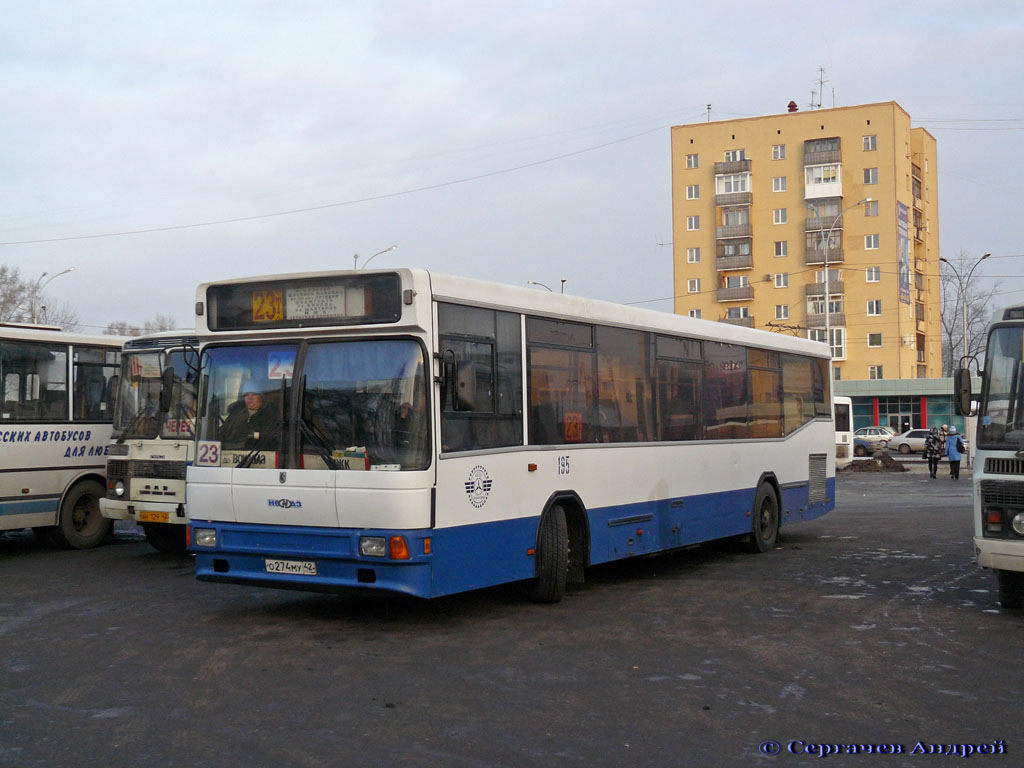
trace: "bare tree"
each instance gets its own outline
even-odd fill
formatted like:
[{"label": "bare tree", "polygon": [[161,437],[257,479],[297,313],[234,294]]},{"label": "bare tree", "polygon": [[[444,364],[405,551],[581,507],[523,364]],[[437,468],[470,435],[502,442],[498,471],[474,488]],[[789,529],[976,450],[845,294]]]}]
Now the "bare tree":
[{"label": "bare tree", "polygon": [[0,265],[0,322],[19,323],[31,323],[35,320],[42,324],[57,326],[66,331],[77,332],[81,330],[78,313],[70,303],[66,302],[56,307],[55,302],[39,291],[39,282],[22,279],[18,269]]},{"label": "bare tree", "polygon": [[122,320],[110,322],[103,332],[104,335],[129,336],[137,336],[141,335],[142,331],[139,327]]},{"label": "bare tree", "polygon": [[167,314],[156,314],[154,318],[145,322],[143,328],[144,333],[149,333],[174,330],[176,327],[176,323],[173,317]]},{"label": "bare tree", "polygon": [[959,365],[964,352],[964,307],[966,306],[967,355],[978,359],[969,365],[974,371],[983,359],[986,340],[985,336],[991,313],[991,303],[995,293],[995,287],[986,290],[979,288],[977,280],[973,278],[965,284],[961,284],[978,262],[962,249],[954,259],[945,259],[940,272],[943,375],[949,377]]},{"label": "bare tree", "polygon": [[123,320],[111,321],[103,332],[106,335],[137,336],[164,331],[173,330],[177,327],[173,316],[166,314],[157,314],[150,320],[145,321],[141,327]]}]

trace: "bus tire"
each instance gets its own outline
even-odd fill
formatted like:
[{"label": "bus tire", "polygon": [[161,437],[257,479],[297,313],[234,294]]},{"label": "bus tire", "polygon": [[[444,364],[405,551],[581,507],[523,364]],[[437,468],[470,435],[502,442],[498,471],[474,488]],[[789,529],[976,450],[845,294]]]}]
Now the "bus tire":
[{"label": "bus tire", "polygon": [[565,513],[561,505],[554,504],[543,518],[536,548],[536,576],[531,587],[530,596],[535,603],[556,603],[562,600],[565,592],[568,568],[568,539]]},{"label": "bus tire", "polygon": [[996,569],[996,573],[998,581],[998,601],[1003,609],[1019,609],[1024,607],[1024,572]]},{"label": "bus tire", "polygon": [[157,551],[168,554],[180,554],[186,552],[186,525],[155,523],[140,523],[148,543]]},{"label": "bus tire", "polygon": [[66,549],[87,549],[99,545],[112,529],[113,521],[102,516],[99,505],[99,500],[105,493],[103,486],[95,480],[84,480],[73,486],[66,494],[61,504],[58,524],[51,529],[50,537],[56,546]]},{"label": "bus tire", "polygon": [[780,522],[779,505],[774,489],[769,482],[763,482],[758,488],[755,498],[752,517],[752,531],[749,538],[749,551],[756,553],[761,553],[769,551],[775,546],[777,540]]}]

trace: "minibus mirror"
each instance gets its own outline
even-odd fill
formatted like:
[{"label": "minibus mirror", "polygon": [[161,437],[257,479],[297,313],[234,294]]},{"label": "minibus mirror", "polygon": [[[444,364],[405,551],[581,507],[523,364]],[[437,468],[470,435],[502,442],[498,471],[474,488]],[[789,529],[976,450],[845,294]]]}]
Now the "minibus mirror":
[{"label": "minibus mirror", "polygon": [[160,413],[168,413],[170,409],[172,401],[175,378],[175,373],[173,367],[168,367],[163,370],[161,378],[161,388],[159,398],[159,409]]},{"label": "minibus mirror", "polygon": [[957,368],[954,374],[954,400],[956,411],[958,415],[968,416],[972,414],[971,372],[969,368]]}]

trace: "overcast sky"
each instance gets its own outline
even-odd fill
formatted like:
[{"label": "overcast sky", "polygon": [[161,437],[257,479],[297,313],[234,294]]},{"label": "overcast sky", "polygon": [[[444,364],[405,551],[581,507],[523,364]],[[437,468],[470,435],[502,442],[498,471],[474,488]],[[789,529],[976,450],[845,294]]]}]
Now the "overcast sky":
[{"label": "overcast sky", "polygon": [[978,272],[999,290],[1001,304],[1024,300],[1024,94],[1024,4],[1017,2],[749,2],[731,6],[655,0],[568,2],[260,2],[259,0],[6,3],[0,22],[0,260],[30,278],[76,267],[47,286],[50,298],[73,303],[86,330],[98,330],[116,318],[139,324],[161,312],[190,327],[196,283],[246,275],[341,268],[394,244],[371,265],[421,267],[522,285],[533,279],[566,292],[672,311],[670,126],[707,119],[726,119],[783,112],[791,98],[806,110],[823,66],[825,107],[895,100],[937,138],[941,255],[993,253]]}]

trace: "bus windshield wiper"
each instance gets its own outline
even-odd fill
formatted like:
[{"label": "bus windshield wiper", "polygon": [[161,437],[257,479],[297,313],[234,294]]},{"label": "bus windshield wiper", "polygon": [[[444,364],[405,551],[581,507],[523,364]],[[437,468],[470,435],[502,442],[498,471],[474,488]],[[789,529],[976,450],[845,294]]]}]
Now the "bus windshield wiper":
[{"label": "bus windshield wiper", "polygon": [[330,470],[338,470],[340,466],[331,453],[327,436],[307,417],[303,416],[299,422],[300,432],[317,450],[317,454],[325,463]]},{"label": "bus windshield wiper", "polygon": [[[235,465],[235,468],[248,468],[256,458],[262,451],[266,442],[270,442],[268,438],[272,438],[275,433],[270,430],[259,433],[259,434],[252,449]],[[278,430],[283,430],[283,423],[279,423]]]},{"label": "bus windshield wiper", "polygon": [[[128,437],[134,427],[140,422],[142,418],[149,415],[154,415],[152,405],[148,405],[135,414],[121,433],[117,440],[117,444],[123,444]],[[144,434],[139,439],[148,439]]]}]

